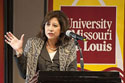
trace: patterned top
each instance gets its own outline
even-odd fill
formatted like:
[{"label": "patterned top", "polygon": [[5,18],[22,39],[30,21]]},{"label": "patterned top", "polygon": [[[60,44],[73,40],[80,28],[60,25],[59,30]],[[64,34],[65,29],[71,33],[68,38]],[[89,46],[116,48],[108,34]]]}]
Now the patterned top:
[{"label": "patterned top", "polygon": [[[44,45],[44,41],[40,38],[35,37],[28,39],[28,41],[27,42],[22,56],[18,58],[16,58],[17,64],[20,72],[23,78],[24,78],[27,80],[24,82],[28,83],[29,83],[29,82],[33,77],[35,74],[37,70],[38,62],[38,58]],[[62,44],[64,45],[59,46],[59,70],[62,71],[76,71],[77,69],[76,53],[76,51],[75,44],[73,40],[71,40],[67,43]]]}]

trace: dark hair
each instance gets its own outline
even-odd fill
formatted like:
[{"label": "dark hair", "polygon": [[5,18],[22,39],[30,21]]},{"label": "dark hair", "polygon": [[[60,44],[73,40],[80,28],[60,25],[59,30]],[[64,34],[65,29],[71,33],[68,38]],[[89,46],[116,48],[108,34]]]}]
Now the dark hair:
[{"label": "dark hair", "polygon": [[44,40],[45,41],[47,41],[47,38],[45,34],[45,26],[46,22],[47,22],[53,18],[56,17],[61,27],[60,35],[58,41],[57,40],[56,46],[58,46],[62,44],[66,43],[72,38],[67,37],[65,34],[65,33],[69,28],[69,24],[68,17],[61,11],[51,11],[47,13],[42,23],[40,31],[37,36],[38,37]]}]

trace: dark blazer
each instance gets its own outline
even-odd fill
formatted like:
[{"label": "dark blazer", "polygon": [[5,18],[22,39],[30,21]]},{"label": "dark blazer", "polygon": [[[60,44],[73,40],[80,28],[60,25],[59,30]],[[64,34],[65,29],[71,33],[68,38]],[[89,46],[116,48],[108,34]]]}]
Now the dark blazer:
[{"label": "dark blazer", "polygon": [[[33,38],[28,39],[28,40],[25,47],[24,51],[23,56],[22,56],[17,59],[17,63],[20,71],[24,76],[22,77],[26,78],[26,83],[28,83],[30,79],[33,79],[31,78],[35,75],[37,67],[38,58],[41,52],[42,48],[44,44],[44,41],[40,38],[35,37]],[[77,69],[76,53],[76,48],[73,40],[68,41],[70,42],[64,44],[60,46],[59,47],[59,59],[60,67],[60,71],[76,71]],[[75,63],[72,64],[72,62],[74,62],[75,60]]]}]

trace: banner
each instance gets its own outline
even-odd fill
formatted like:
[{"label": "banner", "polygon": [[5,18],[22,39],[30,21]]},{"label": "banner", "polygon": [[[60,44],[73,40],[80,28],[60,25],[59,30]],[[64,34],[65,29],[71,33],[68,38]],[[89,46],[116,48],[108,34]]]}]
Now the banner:
[{"label": "banner", "polygon": [[[125,65],[124,54],[124,33],[125,35],[124,28],[124,0],[88,0],[48,0],[48,10],[62,10],[69,18],[68,17],[70,24],[70,30],[79,35],[86,37],[87,41],[78,41],[82,50],[83,54],[84,64],[84,69],[87,71],[119,71],[121,75],[121,78],[125,80],[124,75],[125,77],[125,70],[124,63]],[[80,65],[79,60],[80,54],[78,49],[77,53],[78,69],[80,69]]]},{"label": "banner", "polygon": [[[81,7],[83,6],[78,7],[66,6],[61,6],[61,10],[63,11],[68,15],[70,23],[70,28],[72,32],[76,33],[81,36],[86,37],[87,41],[79,41],[80,46],[82,47],[83,55],[85,63],[92,64],[115,64],[115,57],[116,45],[115,47],[116,39],[115,37],[116,33],[116,7],[100,7],[102,6],[94,7]],[[79,52],[78,55],[80,55]],[[70,12],[73,11],[72,13]],[[110,12],[107,12],[108,11]],[[79,62],[79,59],[78,60]]]},{"label": "banner", "polygon": [[0,83],[4,83],[4,39],[3,34],[4,34],[3,30],[4,28],[3,15],[3,0],[0,0]]}]

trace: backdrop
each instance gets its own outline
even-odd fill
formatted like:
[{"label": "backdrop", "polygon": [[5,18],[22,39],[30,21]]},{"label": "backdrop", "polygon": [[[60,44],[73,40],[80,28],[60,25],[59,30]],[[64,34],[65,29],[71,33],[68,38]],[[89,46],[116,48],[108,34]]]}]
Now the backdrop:
[{"label": "backdrop", "polygon": [[[48,0],[48,10],[61,10],[63,11],[68,15],[70,23],[70,30],[79,35],[86,37],[87,41],[79,41],[83,54],[84,62],[84,69],[87,71],[119,71],[121,75],[121,78],[125,80],[124,76],[125,76],[124,72],[125,70],[124,63],[125,65],[124,54],[124,33],[125,35],[124,28],[124,0],[80,0]],[[80,70],[79,57],[79,51],[77,51],[78,70],[79,68]]]}]

